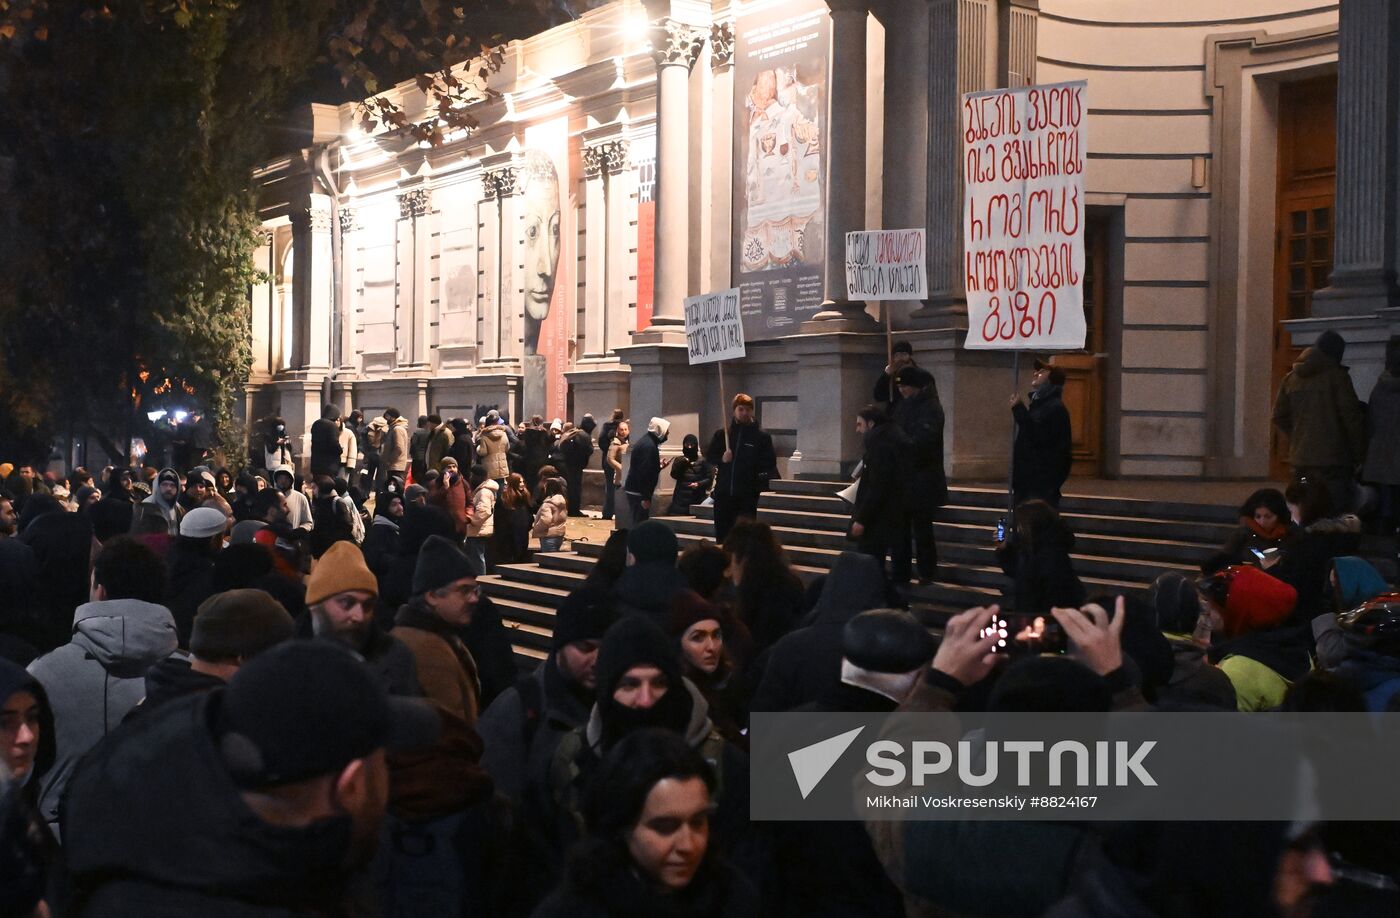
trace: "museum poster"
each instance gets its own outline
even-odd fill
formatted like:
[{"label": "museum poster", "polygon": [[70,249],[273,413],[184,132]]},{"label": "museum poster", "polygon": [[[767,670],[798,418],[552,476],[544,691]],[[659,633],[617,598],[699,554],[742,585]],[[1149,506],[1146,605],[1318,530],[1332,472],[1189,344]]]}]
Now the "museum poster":
[{"label": "museum poster", "polygon": [[636,163],[637,222],[636,331],[642,331],[650,326],[653,313],[654,279],[654,253],[656,162],[653,156]]},{"label": "museum poster", "polygon": [[817,312],[823,297],[823,208],[826,134],[827,58],[829,17],[824,3],[774,3],[738,16],[734,60],[735,93],[733,279],[740,290],[745,339],[762,340],[796,332],[798,325]]},{"label": "museum poster", "polygon": [[566,414],[570,326],[574,285],[572,267],[574,196],[569,171],[567,119],[561,118],[526,129],[526,148],[517,167],[517,188],[521,198],[519,210],[519,242],[523,272],[520,284],[524,318],[522,416],[541,415],[548,421]]}]

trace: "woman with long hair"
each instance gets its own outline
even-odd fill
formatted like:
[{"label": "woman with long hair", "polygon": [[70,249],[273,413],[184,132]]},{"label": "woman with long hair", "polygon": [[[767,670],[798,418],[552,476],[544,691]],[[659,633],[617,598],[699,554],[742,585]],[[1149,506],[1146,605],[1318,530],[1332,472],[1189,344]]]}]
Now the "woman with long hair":
[{"label": "woman with long hair", "polygon": [[1012,597],[1014,610],[1020,615],[1049,617],[1052,607],[1080,607],[1086,600],[1087,592],[1075,572],[1070,554],[1075,542],[1075,536],[1051,504],[1040,500],[1027,500],[1016,506],[1013,515],[1013,526],[1007,540],[997,545],[996,553],[1004,572],[1013,582]]},{"label": "woman with long hair", "polygon": [[667,626],[668,633],[678,642],[685,676],[699,689],[709,706],[709,717],[725,739],[747,752],[749,741],[743,729],[747,723],[747,694],[741,674],[751,643],[746,630],[723,606],[708,601],[692,590],[683,590],[673,599]]},{"label": "woman with long hair", "polygon": [[1284,494],[1273,488],[1263,488],[1252,493],[1241,506],[1239,512],[1240,524],[1227,540],[1222,550],[1232,564],[1250,563],[1270,566],[1295,540],[1296,532]]},{"label": "woman with long hair", "polygon": [[494,551],[494,565],[520,563],[528,559],[528,544],[533,521],[531,497],[522,475],[518,473],[509,473],[499,495],[495,512],[495,525],[492,544]]},{"label": "woman with long hair", "polygon": [[536,909],[533,918],[735,918],[758,914],[755,892],[710,843],[710,809],[715,780],[708,763],[675,732],[643,728],[621,739],[600,765],[583,800],[583,815],[588,834],[572,849],[563,886]]},{"label": "woman with long hair", "polygon": [[786,553],[768,523],[741,518],[726,536],[723,547],[731,559],[731,575],[736,587],[736,615],[752,636],[756,653],[766,649],[795,627],[801,616],[805,590],[802,582],[793,570]]}]

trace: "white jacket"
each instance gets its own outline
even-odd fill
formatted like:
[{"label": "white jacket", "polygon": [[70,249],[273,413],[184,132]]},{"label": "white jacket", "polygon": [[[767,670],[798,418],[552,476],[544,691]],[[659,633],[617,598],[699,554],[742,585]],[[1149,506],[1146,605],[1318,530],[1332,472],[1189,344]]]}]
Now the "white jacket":
[{"label": "white jacket", "polygon": [[467,538],[483,538],[491,536],[494,532],[494,512],[500,487],[493,479],[488,478],[472,493],[472,519],[468,525]]}]

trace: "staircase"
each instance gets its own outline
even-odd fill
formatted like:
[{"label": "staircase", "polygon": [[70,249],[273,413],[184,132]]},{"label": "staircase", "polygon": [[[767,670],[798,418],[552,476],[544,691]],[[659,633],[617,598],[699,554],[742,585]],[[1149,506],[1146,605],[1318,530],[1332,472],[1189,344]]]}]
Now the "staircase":
[{"label": "staircase", "polygon": [[[1218,549],[1237,522],[1235,506],[1228,506],[1068,495],[1061,501],[1061,514],[1076,534],[1075,569],[1091,594],[1142,591],[1162,572],[1175,569],[1190,575],[1198,571],[1198,565]],[[905,589],[912,607],[924,620],[934,623],[969,607],[998,601],[1007,582],[994,556],[992,542],[997,521],[1006,514],[1006,493],[1000,490],[951,487],[948,504],[936,516],[934,528],[940,555],[939,582]],[[533,563],[504,566],[481,580],[510,628],[518,661],[527,669],[548,655],[555,607],[566,594],[581,583],[603,548],[602,542],[573,541],[570,551],[536,555]],[[828,481],[782,480],[761,500],[759,518],[770,523],[786,548],[798,574],[807,582],[827,571],[842,551],[853,547],[846,539],[850,506],[834,495],[844,484]],[[714,537],[711,509],[700,507],[696,517],[661,517],[677,534],[681,549]]]}]

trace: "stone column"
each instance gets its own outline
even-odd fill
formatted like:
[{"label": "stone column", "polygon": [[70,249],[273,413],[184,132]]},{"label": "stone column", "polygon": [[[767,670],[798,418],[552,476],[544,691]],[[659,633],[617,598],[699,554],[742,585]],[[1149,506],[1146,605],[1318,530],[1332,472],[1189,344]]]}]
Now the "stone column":
[{"label": "stone column", "polygon": [[484,198],[495,203],[484,222],[486,235],[495,241],[490,247],[483,246],[485,281],[483,285],[488,294],[488,301],[484,303],[482,353],[485,361],[508,359],[510,349],[507,337],[515,324],[509,321],[516,299],[514,295],[514,232],[513,215],[507,213],[507,203],[516,193],[516,169],[509,165],[503,165],[498,168],[489,168],[483,175]]},{"label": "stone column", "polygon": [[276,304],[276,266],[274,262],[274,233],[269,230],[260,230],[258,234],[258,246],[253,250],[254,267],[268,275],[264,281],[254,284],[251,289],[250,330],[252,361],[250,373],[253,378],[263,378],[275,371],[271,354],[271,330]]},{"label": "stone column", "polygon": [[627,175],[629,144],[626,139],[618,138],[591,143],[583,148],[582,156],[586,181],[586,205],[589,227],[585,235],[586,245],[585,322],[586,358],[605,358],[621,334],[622,343],[626,343],[623,318],[617,315],[618,305],[627,303],[629,243],[626,236],[629,226],[629,185]]},{"label": "stone column", "polygon": [[726,289],[733,285],[731,269],[733,137],[733,77],[734,21],[727,19],[712,24],[710,38],[710,61],[712,72],[713,117],[711,123],[711,231],[710,270],[707,290]]},{"label": "stone column", "polygon": [[657,69],[657,171],[655,237],[654,307],[651,326],[634,339],[638,343],[680,343],[684,337],[683,299],[688,295],[689,240],[688,174],[689,124],[688,77],[706,38],[703,31],[673,18],[660,18],[653,23],[651,37]]},{"label": "stone column", "polygon": [[845,233],[867,229],[865,224],[867,19],[868,12],[865,0],[827,0],[831,18],[826,136],[827,154],[825,182],[824,299],[821,311],[803,325],[803,332],[870,331],[878,326],[865,311],[865,303],[847,301],[845,283]]},{"label": "stone column", "polygon": [[615,348],[630,344],[628,306],[635,298],[635,283],[632,278],[635,273],[635,230],[632,225],[634,218],[632,199],[635,183],[630,168],[630,143],[625,139],[616,139],[600,145],[600,167],[606,205],[605,225],[606,241],[605,285],[603,293],[604,317],[602,352],[604,356],[615,356]]},{"label": "stone column", "polygon": [[293,313],[290,369],[329,368],[332,288],[331,243],[331,216],[328,199],[322,195],[310,194],[306,204],[293,213],[294,274],[292,295]]},{"label": "stone column", "polygon": [[1010,88],[1016,88],[1034,85],[1036,81],[1036,65],[1038,53],[1038,14],[1040,0],[1002,0],[998,15],[998,84]]},{"label": "stone column", "polygon": [[432,208],[429,189],[419,187],[402,192],[398,197],[400,220],[408,223],[410,238],[408,258],[400,263],[400,278],[406,266],[411,272],[411,283],[400,282],[400,305],[408,307],[399,316],[399,331],[405,344],[402,353],[406,356],[407,366],[420,367],[427,365],[429,317],[430,230],[425,224]]},{"label": "stone column", "polygon": [[601,358],[606,352],[607,307],[607,213],[608,201],[603,175],[601,144],[583,147],[582,157],[585,179],[585,210],[587,225],[584,237],[584,358]]},{"label": "stone column", "polygon": [[921,325],[952,326],[965,322],[966,308],[963,266],[962,212],[964,192],[962,169],[962,94],[987,88],[990,83],[990,36],[995,30],[994,11],[987,0],[928,0],[929,51],[927,227],[928,301],[911,316]]},{"label": "stone column", "polygon": [[1400,11],[1391,0],[1350,0],[1341,6],[1340,19],[1334,264],[1329,287],[1314,294],[1313,315],[1323,317],[1362,315],[1400,304],[1400,291],[1396,286],[1400,241],[1400,165],[1396,148],[1400,141],[1400,46]]},{"label": "stone column", "polygon": [[341,288],[339,326],[339,376],[357,374],[360,364],[356,347],[356,305],[359,301],[359,257],[357,233],[361,228],[357,221],[357,213],[353,208],[341,207],[338,214],[339,220],[341,263]]}]

